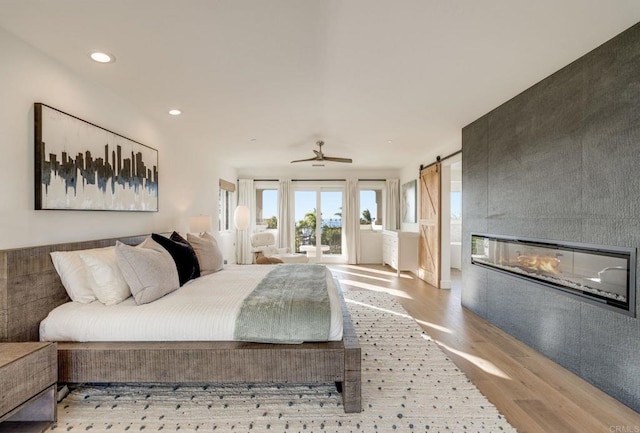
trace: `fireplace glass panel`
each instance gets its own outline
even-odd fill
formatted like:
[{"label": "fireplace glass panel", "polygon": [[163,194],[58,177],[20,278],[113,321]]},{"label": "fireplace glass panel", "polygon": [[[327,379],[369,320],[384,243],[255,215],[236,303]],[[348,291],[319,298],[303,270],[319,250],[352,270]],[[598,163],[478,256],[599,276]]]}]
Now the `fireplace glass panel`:
[{"label": "fireplace glass panel", "polygon": [[582,295],[613,306],[629,311],[629,289],[631,285],[630,261],[631,257],[630,252],[603,249],[598,247],[590,248],[585,245],[547,243],[543,241],[505,238],[487,235],[472,235],[472,263],[489,267],[538,281],[566,291]]}]

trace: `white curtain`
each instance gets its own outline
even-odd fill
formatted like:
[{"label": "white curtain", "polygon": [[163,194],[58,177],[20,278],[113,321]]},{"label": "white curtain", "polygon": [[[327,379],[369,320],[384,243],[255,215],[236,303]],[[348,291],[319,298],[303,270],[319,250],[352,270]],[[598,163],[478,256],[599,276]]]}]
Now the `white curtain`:
[{"label": "white curtain", "polygon": [[347,260],[347,264],[358,264],[360,257],[359,245],[360,231],[360,211],[359,196],[358,181],[354,179],[348,179],[346,182],[346,188],[345,205],[343,211],[343,220],[346,244]]},{"label": "white curtain", "polygon": [[385,218],[385,229],[390,230],[395,230],[399,229],[400,217],[400,206],[399,183],[399,179],[386,179],[386,195]]},{"label": "white curtain", "polygon": [[238,182],[238,205],[243,205],[248,207],[250,212],[250,226],[245,230],[236,230],[237,235],[236,250],[236,263],[241,264],[251,264],[253,261],[253,256],[251,249],[250,239],[255,225],[255,217],[256,213],[255,204],[255,200],[254,181],[250,179],[240,179]]},{"label": "white curtain", "polygon": [[289,248],[292,252],[293,242],[293,238],[291,212],[291,206],[292,202],[291,193],[291,185],[292,181],[287,179],[279,179],[278,194],[278,248]]}]

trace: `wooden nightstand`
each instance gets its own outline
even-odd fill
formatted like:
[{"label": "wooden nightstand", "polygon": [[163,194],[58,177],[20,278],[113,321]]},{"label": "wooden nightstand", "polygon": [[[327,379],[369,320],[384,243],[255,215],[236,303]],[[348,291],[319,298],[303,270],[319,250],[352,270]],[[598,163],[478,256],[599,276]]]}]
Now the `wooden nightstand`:
[{"label": "wooden nightstand", "polygon": [[24,343],[0,343],[0,432],[41,432],[49,426],[56,418],[57,347],[56,343],[40,342],[26,342]]}]

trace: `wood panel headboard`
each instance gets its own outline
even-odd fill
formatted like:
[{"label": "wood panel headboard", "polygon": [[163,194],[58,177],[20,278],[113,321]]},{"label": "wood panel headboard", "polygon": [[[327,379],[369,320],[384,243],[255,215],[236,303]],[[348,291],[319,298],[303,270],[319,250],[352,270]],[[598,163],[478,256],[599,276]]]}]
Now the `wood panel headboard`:
[{"label": "wood panel headboard", "polygon": [[142,242],[147,235],[136,236],[41,246],[4,250],[0,250],[0,342],[39,341],[39,324],[52,309],[70,300],[52,263],[49,253],[55,251],[69,251],[104,247],[114,245],[117,240],[130,245],[136,245]]}]

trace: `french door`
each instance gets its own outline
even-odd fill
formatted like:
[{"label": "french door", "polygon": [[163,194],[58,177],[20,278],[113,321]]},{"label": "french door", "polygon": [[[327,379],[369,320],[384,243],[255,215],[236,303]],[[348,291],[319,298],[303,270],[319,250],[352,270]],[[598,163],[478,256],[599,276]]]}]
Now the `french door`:
[{"label": "french door", "polygon": [[299,186],[294,192],[294,219],[295,251],[306,254],[310,262],[340,262],[344,260],[342,212],[343,204],[343,188],[337,187],[309,187]]}]

